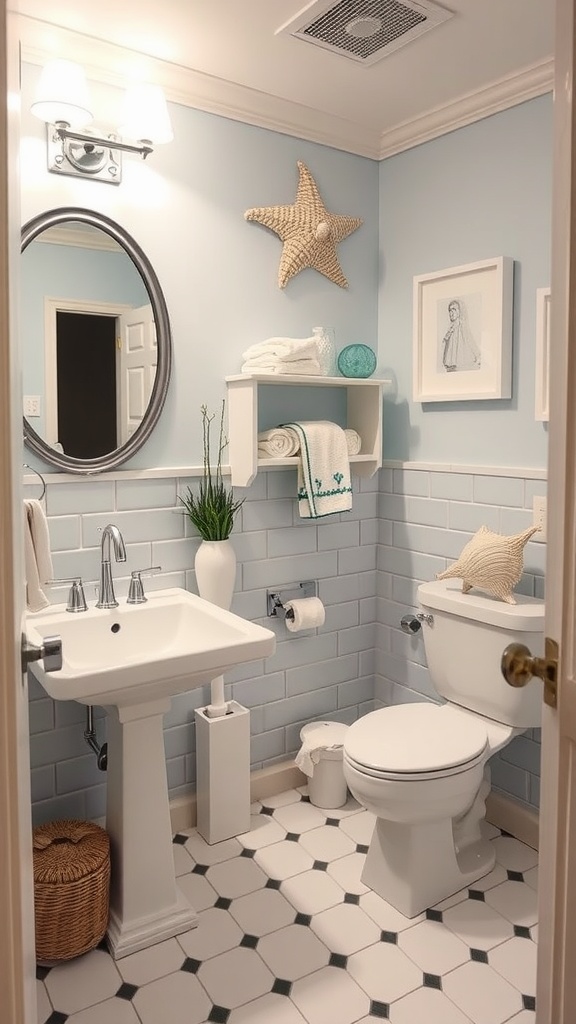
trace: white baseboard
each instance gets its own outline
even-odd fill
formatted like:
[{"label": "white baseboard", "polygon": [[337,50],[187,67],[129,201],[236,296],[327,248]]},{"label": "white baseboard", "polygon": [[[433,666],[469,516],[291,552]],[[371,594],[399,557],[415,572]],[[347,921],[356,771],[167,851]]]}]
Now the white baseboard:
[{"label": "white baseboard", "polygon": [[[539,818],[536,811],[501,793],[492,791],[488,797],[486,805],[486,817],[489,822],[509,833],[522,842],[534,849],[538,849]],[[253,802],[306,784],[307,778],[296,766],[292,759],[251,773],[251,798]],[[171,821],[173,833],[196,826],[196,794],[189,795],[172,800],[170,804]]]},{"label": "white baseboard", "polygon": [[[253,802],[306,784],[307,778],[296,766],[293,759],[251,772],[250,784],[251,800]],[[170,801],[170,809],[172,833],[185,829],[191,828],[196,825],[196,796],[194,792],[187,796],[179,797]]]},{"label": "white baseboard", "polygon": [[489,795],[486,802],[486,819],[494,825],[506,831],[525,844],[536,850],[539,848],[539,819],[538,814],[535,810],[517,802],[512,798],[501,793],[492,791]]}]

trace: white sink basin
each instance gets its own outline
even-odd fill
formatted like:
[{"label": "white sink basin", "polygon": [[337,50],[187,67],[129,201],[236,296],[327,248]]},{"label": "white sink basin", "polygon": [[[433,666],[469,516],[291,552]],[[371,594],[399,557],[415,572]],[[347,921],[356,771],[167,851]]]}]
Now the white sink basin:
[{"label": "white sink basin", "polygon": [[26,633],[29,641],[38,645],[44,637],[59,633],[62,639],[63,668],[56,672],[45,672],[42,662],[33,663],[31,670],[49,695],[55,700],[73,700],[86,704],[123,707],[174,695],[203,685],[237,664],[270,656],[275,648],[275,637],[273,632],[242,618],[182,589],[173,589],[149,593],[147,603],[131,606],[123,602],[114,610],[90,608],[85,612],[70,614],[62,604],[26,616]]},{"label": "white sink basin", "polygon": [[[198,923],[198,915],[176,885],[162,717],[169,708],[172,696],[202,686],[239,663],[267,657],[275,651],[275,634],[180,588],[150,593],[145,604],[129,605],[124,601],[114,610],[91,608],[81,613],[68,613],[64,604],[26,615],[27,641],[40,646],[44,637],[59,634],[62,639],[63,669],[48,673],[40,660],[29,667],[51,698],[105,706],[107,713],[107,792],[106,827],[111,839],[112,864],[108,945],[117,959],[186,931]],[[228,728],[228,715],[212,719],[214,729]],[[227,770],[233,773],[237,768],[231,761]]]}]

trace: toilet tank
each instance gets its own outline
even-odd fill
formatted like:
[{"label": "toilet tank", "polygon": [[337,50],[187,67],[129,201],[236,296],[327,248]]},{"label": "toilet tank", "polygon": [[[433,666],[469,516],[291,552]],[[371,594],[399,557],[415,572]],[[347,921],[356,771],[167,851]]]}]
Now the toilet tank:
[{"label": "toilet tank", "polygon": [[448,701],[505,724],[521,728],[537,727],[541,721],[542,682],[534,676],[524,688],[513,688],[505,680],[499,667],[505,646],[515,641],[524,644],[534,656],[544,656],[544,601],[515,593],[516,604],[507,604],[493,597],[474,592],[462,593],[460,580],[449,579],[421,584],[418,588],[418,599],[424,614],[432,616],[432,623],[422,622],[422,628],[427,662],[433,684],[438,693]]}]

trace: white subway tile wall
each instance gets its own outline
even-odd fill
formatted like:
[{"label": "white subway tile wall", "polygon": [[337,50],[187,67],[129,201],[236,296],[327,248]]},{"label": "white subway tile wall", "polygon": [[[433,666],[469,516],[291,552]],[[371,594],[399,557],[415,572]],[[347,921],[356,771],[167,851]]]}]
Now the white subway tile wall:
[{"label": "white subway tile wall", "polygon": [[[300,748],[300,727],[315,717],[350,723],[373,708],[376,616],[376,542],[378,538],[378,478],[354,483],[354,510],[313,524],[298,517],[296,471],[260,473],[250,488],[236,490],[236,497],[246,499],[232,537],[239,564],[232,610],[275,630],[278,642],[274,656],[242,666],[226,676],[226,695],[251,708],[252,768],[264,767],[287,758]],[[194,557],[199,542],[181,510],[177,496],[198,485],[196,480],[168,478],[155,480],[87,481],[47,485],[46,504],[56,578],[82,574],[89,603],[93,603],[99,575],[100,528],[112,521],[120,527],[126,544],[127,563],[112,565],[116,593],[121,601],[127,594],[131,570],[161,564],[162,572],[146,580],[148,591],[176,586],[196,591]],[[53,703],[32,677],[30,681],[31,774],[34,825],[60,816],[99,817],[105,813],[105,780],[83,738],[85,709],[77,703]],[[165,720],[165,744],[170,795],[176,797],[192,790],[196,779],[194,709],[208,702],[208,687],[175,698]],[[309,579],[318,580],[320,596],[326,605],[326,623],[321,629],[295,635],[288,632],[282,621],[267,617],[265,590]],[[99,743],[106,742],[105,713],[95,708],[95,724]],[[51,600],[58,604],[66,599],[67,585],[50,589]]]},{"label": "white subway tile wall", "polygon": [[[432,579],[455,559],[476,530],[483,524],[506,535],[520,532],[532,524],[532,497],[546,495],[546,481],[511,474],[507,476],[426,470],[382,469],[379,500],[380,538],[378,553],[376,668],[374,707],[379,707],[408,701],[437,700],[426,666],[422,638],[405,635],[400,628],[401,615],[417,608],[416,590],[419,583]],[[540,761],[540,729],[534,729],[512,741],[502,752],[491,759],[492,787],[537,808],[539,803]],[[524,552],[524,572],[517,589],[525,594],[544,599],[545,544],[529,541]]]},{"label": "white subway tile wall", "polygon": [[[226,695],[251,708],[252,768],[268,766],[288,758],[299,749],[301,725],[317,717],[347,723],[377,707],[408,701],[437,699],[426,666],[422,642],[400,632],[401,614],[415,607],[417,585],[443,570],[482,523],[508,534],[531,524],[533,496],[546,494],[544,481],[446,470],[434,470],[385,468],[371,480],[354,480],[353,511],[316,523],[300,519],[297,507],[295,470],[260,473],[251,487],[235,491],[246,500],[232,538],[239,563],[232,610],[275,630],[278,650],[271,658],[241,666],[226,676]],[[91,481],[48,485],[46,501],[56,578],[82,574],[89,603],[94,602],[100,557],[98,528],[112,521],[121,528],[127,547],[127,563],[113,566],[116,594],[126,597],[131,570],[161,564],[162,572],[146,580],[148,590],[177,586],[195,591],[194,558],[199,540],[181,510],[178,499],[196,480],[174,479]],[[74,702],[54,704],[32,678],[30,688],[31,778],[34,824],[64,815],[95,819],[105,813],[105,780],[83,738],[85,709]],[[165,742],[169,788],[173,797],[192,791],[195,781],[194,709],[208,701],[206,688],[176,697],[165,719]],[[538,729],[517,739],[492,761],[493,786],[527,803],[538,807],[540,746]],[[323,628],[298,635],[288,633],[282,621],[266,616],[266,590],[314,578],[327,611]],[[520,590],[544,597],[544,544],[528,543]],[[105,713],[95,708],[95,724],[100,744],[105,741]],[[52,601],[64,602],[68,587],[51,587]]]}]

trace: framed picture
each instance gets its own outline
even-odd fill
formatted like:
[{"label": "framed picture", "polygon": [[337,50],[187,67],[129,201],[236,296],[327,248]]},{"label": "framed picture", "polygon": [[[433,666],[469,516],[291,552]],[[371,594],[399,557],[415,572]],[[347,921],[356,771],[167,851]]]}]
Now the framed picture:
[{"label": "framed picture", "polygon": [[535,356],[536,360],[535,389],[535,417],[537,421],[549,421],[549,360],[551,293],[550,288],[542,288],[537,290],[536,327],[536,351]]},{"label": "framed picture", "polygon": [[501,399],[511,397],[513,281],[513,260],[508,257],[499,257],[414,277],[413,288],[413,396],[415,401],[426,402]]}]

